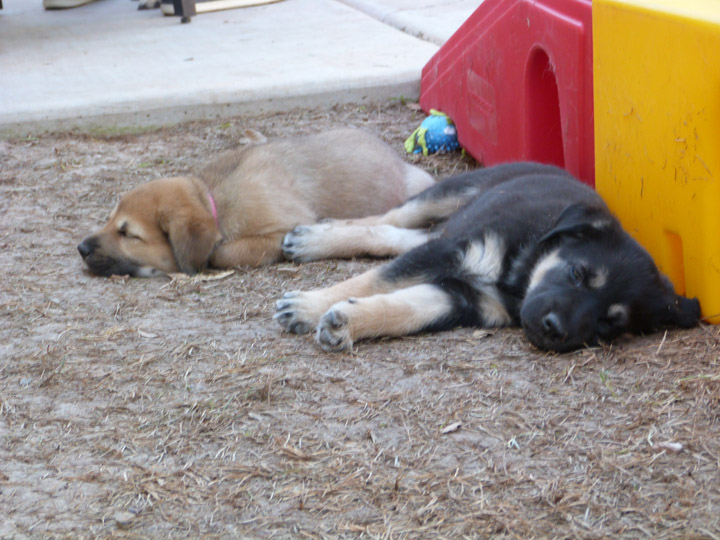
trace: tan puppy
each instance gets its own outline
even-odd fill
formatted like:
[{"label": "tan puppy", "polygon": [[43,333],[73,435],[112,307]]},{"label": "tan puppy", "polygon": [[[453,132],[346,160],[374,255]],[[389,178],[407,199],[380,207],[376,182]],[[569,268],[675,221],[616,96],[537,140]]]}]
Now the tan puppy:
[{"label": "tan puppy", "polygon": [[366,132],[353,129],[340,129],[316,135],[298,137],[249,146],[224,154],[194,176],[158,179],[137,187],[124,195],[112,213],[108,222],[100,231],[84,239],[77,248],[92,273],[107,276],[115,274],[145,277],[174,272],[196,273],[207,266],[226,268],[244,265],[257,266],[282,260],[282,238],[297,225],[311,223],[323,218],[354,218],[383,213],[433,184],[432,177],[420,169],[404,162],[389,146]]}]

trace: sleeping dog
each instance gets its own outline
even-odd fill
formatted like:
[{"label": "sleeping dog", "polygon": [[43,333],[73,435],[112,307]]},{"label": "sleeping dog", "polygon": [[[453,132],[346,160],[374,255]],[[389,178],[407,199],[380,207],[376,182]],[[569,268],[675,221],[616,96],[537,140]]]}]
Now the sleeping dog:
[{"label": "sleeping dog", "polygon": [[247,265],[257,266],[283,260],[282,241],[285,234],[301,223],[312,223],[321,218],[351,218],[383,213],[435,183],[429,174],[407,163],[390,147],[372,135],[358,129],[339,129],[315,135],[283,139],[263,144],[254,144],[222,155],[194,175],[158,179],[134,188],[123,196],[103,228],[80,243],[77,247],[89,271],[107,277],[114,274],[146,277],[176,272],[195,273],[208,266],[223,268]]},{"label": "sleeping dog", "polygon": [[288,332],[305,333],[315,329],[317,342],[327,351],[349,350],[358,339],[445,330],[460,326],[496,327],[521,325],[528,339],[539,348],[561,352],[609,341],[625,333],[646,333],[669,327],[691,327],[699,323],[700,302],[677,295],[668,279],[660,273],[648,253],[625,232],[596,193],[559,168],[532,163],[514,163],[469,172],[440,182],[383,215],[359,220],[338,221],[298,227],[286,236],[283,250],[290,260],[305,261],[332,256],[347,257],[360,255],[401,256],[384,265],[331,287],[305,292],[288,292],[277,302],[275,318]]}]

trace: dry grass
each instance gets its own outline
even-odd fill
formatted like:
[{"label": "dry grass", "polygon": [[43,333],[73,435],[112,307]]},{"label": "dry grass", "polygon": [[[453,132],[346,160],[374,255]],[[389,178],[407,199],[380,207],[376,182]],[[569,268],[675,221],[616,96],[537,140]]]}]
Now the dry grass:
[{"label": "dry grass", "polygon": [[[369,261],[333,261],[170,280],[101,279],[86,275],[73,246],[103,221],[117,196],[131,186],[160,175],[185,171],[219,150],[233,146],[247,126],[271,136],[312,131],[334,125],[360,124],[382,135],[397,147],[423,117],[415,110],[398,104],[377,108],[345,108],[194,124],[147,134],[104,139],[75,135],[54,135],[0,142],[0,263],[3,273],[0,295],[0,537],[242,538],[720,538],[720,330],[714,327],[622,340],[611,347],[555,356],[534,351],[516,329],[488,333],[472,329],[359,344],[352,355],[325,354],[307,337],[284,336],[272,321],[272,305],[282,291],[334,282],[372,266]],[[456,155],[417,160],[441,175],[474,166]]]}]

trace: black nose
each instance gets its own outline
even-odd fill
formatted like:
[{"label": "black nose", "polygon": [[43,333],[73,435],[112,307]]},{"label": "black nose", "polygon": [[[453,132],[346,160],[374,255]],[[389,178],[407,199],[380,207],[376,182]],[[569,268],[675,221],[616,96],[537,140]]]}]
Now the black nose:
[{"label": "black nose", "polygon": [[557,315],[553,311],[545,315],[542,320],[542,327],[545,334],[547,338],[554,339],[559,339],[563,337],[565,333],[561,322]]},{"label": "black nose", "polygon": [[84,239],[77,247],[80,254],[83,259],[87,258],[93,252],[96,244],[89,239]]}]

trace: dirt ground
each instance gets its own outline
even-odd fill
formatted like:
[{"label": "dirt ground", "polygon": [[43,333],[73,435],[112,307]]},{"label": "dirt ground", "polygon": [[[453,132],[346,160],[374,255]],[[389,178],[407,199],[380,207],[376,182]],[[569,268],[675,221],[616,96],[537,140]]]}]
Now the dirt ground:
[{"label": "dirt ground", "polygon": [[[533,349],[516,328],[489,332],[470,329],[358,344],[352,354],[327,354],[309,338],[283,334],[272,318],[274,301],[286,290],[311,288],[338,281],[378,263],[369,261],[330,261],[170,279],[96,278],[85,272],[75,247],[80,239],[103,223],[119,194],[148,179],[191,170],[217,151],[235,146],[249,127],[270,137],[309,132],[340,125],[359,125],[376,132],[402,152],[402,141],[420,123],[423,114],[401,102],[378,107],[349,107],[196,123],[142,134],[108,137],[56,134],[0,142],[0,504],[0,538],[608,538],[720,538],[720,327],[621,339],[612,346],[552,356]],[[440,176],[474,167],[472,161],[456,155],[411,159]]]}]

